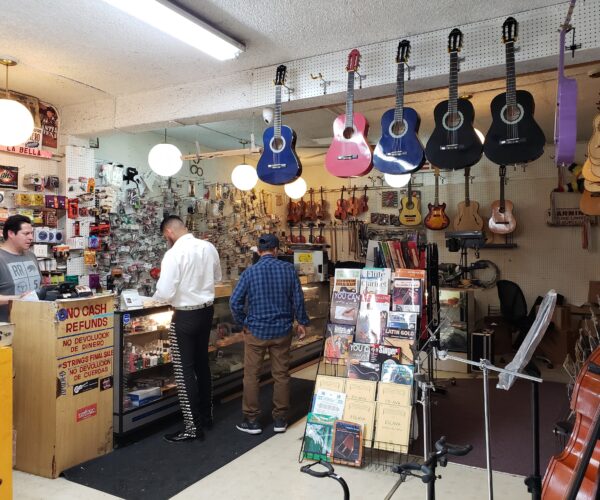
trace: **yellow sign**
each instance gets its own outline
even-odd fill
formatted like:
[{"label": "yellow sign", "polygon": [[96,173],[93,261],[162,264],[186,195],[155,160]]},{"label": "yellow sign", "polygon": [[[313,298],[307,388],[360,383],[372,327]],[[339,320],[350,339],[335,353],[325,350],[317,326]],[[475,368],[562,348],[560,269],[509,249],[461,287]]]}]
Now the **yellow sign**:
[{"label": "yellow sign", "polygon": [[313,263],[313,254],[311,253],[298,253],[298,261],[301,263]]}]

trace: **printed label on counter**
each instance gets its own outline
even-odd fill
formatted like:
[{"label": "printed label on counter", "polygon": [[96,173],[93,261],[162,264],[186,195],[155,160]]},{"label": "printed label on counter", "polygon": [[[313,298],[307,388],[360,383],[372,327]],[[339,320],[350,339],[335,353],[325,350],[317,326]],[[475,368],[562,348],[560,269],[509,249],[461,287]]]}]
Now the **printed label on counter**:
[{"label": "printed label on counter", "polygon": [[90,405],[80,408],[76,410],[76,423],[86,419],[93,417],[97,415],[97,403],[95,403]]},{"label": "printed label on counter", "polygon": [[111,348],[102,349],[84,354],[58,360],[58,374],[63,371],[66,371],[67,377],[67,386],[73,386],[89,380],[112,376],[113,372],[113,349]]},{"label": "printed label on counter", "polygon": [[91,390],[96,389],[98,386],[98,378],[90,380],[88,380],[84,382],[76,384],[73,387],[73,395],[81,394],[82,393]]}]

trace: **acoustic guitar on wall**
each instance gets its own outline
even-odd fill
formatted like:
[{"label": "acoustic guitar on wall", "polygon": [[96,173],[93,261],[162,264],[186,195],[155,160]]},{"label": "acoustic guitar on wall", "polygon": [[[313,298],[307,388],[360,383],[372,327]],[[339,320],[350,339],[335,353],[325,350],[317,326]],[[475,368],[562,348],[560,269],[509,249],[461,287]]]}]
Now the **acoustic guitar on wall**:
[{"label": "acoustic guitar on wall", "polygon": [[421,168],[425,160],[424,150],[417,135],[420,123],[420,118],[414,109],[404,106],[404,69],[410,55],[410,41],[403,40],[399,43],[396,58],[397,68],[396,101],[395,108],[387,110],[381,118],[382,135],[374,151],[373,160],[374,167],[381,172],[396,175],[414,172]]},{"label": "acoustic guitar on wall", "polygon": [[501,165],[500,170],[500,199],[493,202],[491,206],[491,216],[488,223],[489,230],[496,234],[508,234],[513,232],[516,227],[516,221],[513,214],[513,203],[510,201],[505,199],[505,183],[506,167]]},{"label": "acoustic guitar on wall", "polygon": [[354,98],[354,77],[359,68],[360,54],[356,48],[349,53],[346,69],[348,76],[346,103],[346,113],[337,117],[333,125],[333,140],[326,154],[325,163],[326,168],[332,175],[344,178],[362,176],[370,172],[372,168],[372,151],[366,140],[368,129],[368,123],[363,114],[353,112]]},{"label": "acoustic guitar on wall", "polygon": [[427,143],[425,150],[428,161],[439,168],[447,170],[462,169],[476,164],[482,156],[483,146],[473,127],[474,113],[474,108],[469,100],[458,97],[458,89],[459,53],[462,48],[463,33],[455,28],[450,33],[448,39],[448,50],[450,54],[449,99],[437,104],[434,110],[435,128]]},{"label": "acoustic guitar on wall", "polygon": [[257,164],[257,173],[260,180],[266,183],[274,185],[280,185],[292,182],[302,174],[302,168],[295,151],[296,134],[290,127],[282,125],[281,114],[281,87],[285,84],[286,72],[286,66],[280,64],[276,71],[275,85],[276,97],[273,126],[266,129],[263,135],[263,152]]},{"label": "acoustic guitar on wall", "polygon": [[509,17],[502,25],[502,41],[505,45],[506,59],[506,92],[497,95],[491,102],[492,125],[486,135],[484,145],[484,153],[488,159],[499,165],[523,164],[535,160],[543,154],[545,142],[545,135],[533,117],[535,106],[533,96],[525,90],[516,90],[514,44],[518,35],[518,23],[513,17]]},{"label": "acoustic guitar on wall", "polygon": [[409,226],[416,226],[422,224],[422,216],[420,212],[418,197],[413,194],[412,187],[412,179],[408,181],[407,190],[407,195],[401,199],[401,206],[399,218],[402,225]]},{"label": "acoustic guitar on wall", "polygon": [[478,212],[479,208],[479,203],[475,201],[470,200],[469,190],[470,180],[470,167],[465,168],[465,200],[459,203],[457,208],[458,213],[454,219],[453,226],[455,231],[479,231],[483,229],[484,222]]},{"label": "acoustic guitar on wall", "polygon": [[427,228],[433,230],[441,230],[446,229],[451,222],[445,212],[446,207],[446,203],[439,204],[439,180],[440,172],[438,168],[434,166],[435,178],[435,191],[434,204],[428,203],[428,213],[424,219],[424,223]]}]

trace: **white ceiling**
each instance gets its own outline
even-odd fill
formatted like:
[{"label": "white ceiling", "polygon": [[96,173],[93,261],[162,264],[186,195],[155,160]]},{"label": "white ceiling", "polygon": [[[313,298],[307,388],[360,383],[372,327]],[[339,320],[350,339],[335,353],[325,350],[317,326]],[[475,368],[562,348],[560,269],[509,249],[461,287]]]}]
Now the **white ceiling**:
[{"label": "white ceiling", "polygon": [[[21,62],[10,74],[11,89],[39,97],[58,106],[88,102],[106,96],[119,96],[222,76],[246,70],[410,35],[516,13],[563,2],[555,0],[505,0],[501,1],[443,0],[424,2],[409,0],[331,0],[327,2],[320,0],[257,0],[244,2],[237,0],[180,0],[176,2],[247,45],[247,51],[234,61],[219,62],[119,11],[100,0],[3,0],[0,18],[0,55],[11,55]],[[144,0],[129,0],[139,2],[142,9]]]}]

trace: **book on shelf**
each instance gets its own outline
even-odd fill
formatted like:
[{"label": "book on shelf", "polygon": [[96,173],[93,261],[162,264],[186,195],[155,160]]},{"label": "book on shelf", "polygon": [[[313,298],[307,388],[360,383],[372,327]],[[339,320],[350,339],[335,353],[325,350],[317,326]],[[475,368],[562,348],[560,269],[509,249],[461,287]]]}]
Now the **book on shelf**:
[{"label": "book on shelf", "polygon": [[418,318],[418,313],[395,311],[390,311],[387,315],[386,327],[383,332],[383,337],[398,338],[403,338],[412,340],[416,337]]},{"label": "book on shelf", "polygon": [[382,362],[380,380],[383,382],[412,386],[414,374],[414,367],[411,365],[401,363],[400,360],[394,359],[389,359]]},{"label": "book on shelf", "polygon": [[337,420],[334,425],[333,443],[332,450],[332,461],[336,463],[358,467],[362,466],[362,454],[363,442],[362,435],[362,425],[358,423],[350,422],[342,420]]},{"label": "book on shelf", "polygon": [[382,336],[387,323],[387,316],[390,305],[390,295],[382,294],[365,293],[361,295],[361,300],[358,315],[355,337],[355,342],[372,344],[381,342]]},{"label": "book on shelf", "polygon": [[412,407],[395,405],[378,402],[376,404],[376,426],[373,447],[378,449],[404,453],[408,452]]},{"label": "book on shelf", "polygon": [[423,301],[423,294],[425,275],[425,270],[409,269],[400,269],[395,271],[393,276],[392,297],[392,311],[410,312],[420,314]]},{"label": "book on shelf", "polygon": [[334,292],[339,291],[346,292],[359,293],[360,289],[361,269],[345,269],[339,268],[335,270],[334,279],[334,285],[333,290]]},{"label": "book on shelf", "polygon": [[[400,406],[410,406],[412,398],[412,386],[385,382],[378,382],[377,401],[383,403]],[[404,364],[399,366],[405,366]]]},{"label": "book on shelf", "polygon": [[342,418],[343,414],[346,395],[344,392],[331,391],[326,389],[318,389],[313,396],[313,403],[311,411],[314,414],[325,415],[337,418]]},{"label": "book on shelf", "polygon": [[390,359],[394,360],[400,363],[401,359],[401,348],[392,346],[389,346],[382,344],[371,345],[370,359],[369,362],[381,364]]},{"label": "book on shelf", "polygon": [[331,462],[332,452],[332,446],[334,425],[336,418],[325,415],[308,413],[303,445],[303,454],[304,458],[314,460],[319,460]]},{"label": "book on shelf", "polygon": [[361,270],[360,279],[360,293],[382,294],[386,295],[389,294],[391,275],[391,268],[382,268],[366,267]]},{"label": "book on shelf", "polygon": [[347,372],[349,378],[365,380],[378,381],[380,376],[380,365],[376,363],[366,362],[360,362],[357,363],[349,362]]},{"label": "book on shelf", "polygon": [[374,423],[376,408],[376,402],[372,401],[365,401],[356,399],[346,398],[343,420],[356,423],[361,424],[363,428],[363,442],[365,447],[371,447],[374,428]]},{"label": "book on shelf", "polygon": [[353,378],[346,379],[346,400],[347,398],[365,401],[374,401],[376,395],[377,381],[365,380]]},{"label": "book on shelf", "polygon": [[397,347],[401,349],[401,357],[400,359],[402,364],[414,364],[414,354],[412,349],[414,342],[413,340],[385,337],[384,340],[384,345],[388,346]]},{"label": "book on shelf", "polygon": [[360,302],[360,294],[352,292],[338,291],[333,291],[330,309],[330,319],[332,323],[351,325],[356,325]]},{"label": "book on shelf", "polygon": [[318,374],[316,377],[314,393],[317,393],[319,389],[324,389],[332,391],[344,393],[346,391],[346,387],[347,379],[344,377],[340,377],[325,375]]},{"label": "book on shelf", "polygon": [[335,364],[346,364],[346,361],[349,356],[350,345],[351,345],[354,339],[355,327],[351,325],[346,325],[331,323],[327,323],[324,348],[324,357],[326,363]]}]

